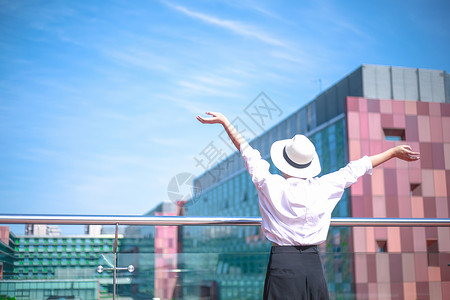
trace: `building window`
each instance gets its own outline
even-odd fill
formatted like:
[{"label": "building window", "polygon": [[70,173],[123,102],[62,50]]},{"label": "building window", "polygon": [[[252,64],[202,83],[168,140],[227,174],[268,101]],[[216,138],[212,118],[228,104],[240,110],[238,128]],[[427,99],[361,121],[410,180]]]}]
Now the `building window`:
[{"label": "building window", "polygon": [[439,256],[438,241],[436,240],[427,240],[427,250],[428,262],[428,266],[439,266]]},{"label": "building window", "polygon": [[422,196],[422,191],[421,184],[419,183],[411,183],[410,186],[410,196]]},{"label": "building window", "polygon": [[405,140],[405,129],[393,128],[383,128],[384,133],[385,135],[385,139],[387,140],[394,141],[398,141]]},{"label": "building window", "polygon": [[382,253],[387,252],[387,241],[385,240],[377,240],[377,248],[379,249],[377,249],[379,253]]}]

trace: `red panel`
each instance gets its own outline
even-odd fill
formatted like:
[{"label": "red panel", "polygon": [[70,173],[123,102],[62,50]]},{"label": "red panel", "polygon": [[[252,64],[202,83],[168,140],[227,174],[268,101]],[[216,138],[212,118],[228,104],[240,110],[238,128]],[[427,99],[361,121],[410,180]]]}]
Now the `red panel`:
[{"label": "red panel", "polygon": [[374,113],[370,113],[368,114],[369,126],[369,133],[370,139],[380,140],[384,138],[384,135],[382,131],[381,120],[380,114]]},{"label": "red panel", "polygon": [[389,218],[398,218],[399,216],[399,207],[398,203],[397,198],[396,196],[386,196],[386,217]]},{"label": "red panel", "polygon": [[379,113],[380,111],[380,101],[378,100],[369,100],[371,99],[367,100],[367,106],[368,112],[374,112]]},{"label": "red panel", "polygon": [[412,228],[405,227],[401,227],[400,230],[401,246],[403,254],[404,253],[412,252],[414,251],[413,240],[412,241],[413,237]]},{"label": "red panel", "polygon": [[427,227],[425,228],[426,238],[427,240],[434,239],[438,239],[438,232],[437,227]]},{"label": "red panel", "polygon": [[[448,266],[448,264],[450,261],[450,253],[448,252],[441,252],[439,255],[440,266],[441,272],[441,280],[444,281],[449,282],[450,280],[450,274],[449,270],[450,266]],[[446,294],[449,295],[450,295],[450,294]]]},{"label": "red panel", "polygon": [[361,156],[368,155],[370,155],[370,144],[368,139],[361,139],[361,145],[360,143],[361,149]]},{"label": "red panel", "polygon": [[450,104],[446,103],[442,103],[440,104],[441,106],[441,115],[444,116],[450,116]]},{"label": "red panel", "polygon": [[360,133],[361,139],[369,139],[369,132],[368,117],[367,113],[360,113]]},{"label": "red panel", "polygon": [[[447,191],[450,191],[450,171],[448,170],[445,171],[446,177],[446,183]],[[450,217],[450,204],[448,207],[449,211],[448,212]]]},{"label": "red panel", "polygon": [[431,142],[431,137],[429,116],[418,116],[418,126],[419,138],[420,142]]},{"label": "red panel", "polygon": [[418,282],[416,283],[417,299],[424,300],[430,300],[429,289],[429,287],[428,282]]},{"label": "red panel", "polygon": [[[449,214],[448,207],[450,203],[448,201],[448,197],[436,197],[436,213],[437,218],[449,218]],[[450,239],[448,239],[449,240],[450,242]]]},{"label": "red panel", "polygon": [[374,155],[378,154],[382,152],[382,142],[378,140],[370,140],[370,155]]},{"label": "red panel", "polygon": [[400,114],[404,115],[405,114],[404,101],[394,100],[396,101],[392,101],[393,111],[394,114]]},{"label": "red panel", "polygon": [[372,204],[373,200],[371,195],[369,196],[363,196],[364,202],[364,217],[373,217],[373,208]]},{"label": "red panel", "polygon": [[[450,295],[450,282],[441,282],[442,291],[442,295]],[[449,274],[450,274],[450,272],[446,272]]]},{"label": "red panel", "polygon": [[429,103],[429,114],[432,116],[440,116],[441,114],[441,107],[440,103]]},{"label": "red panel", "polygon": [[359,99],[355,97],[349,97],[351,96],[347,97],[347,110],[350,111],[359,111]]},{"label": "red panel", "polygon": [[348,112],[348,117],[347,115],[348,121],[348,125],[349,123],[348,130],[348,135],[349,139],[358,139],[360,138],[360,134],[359,129],[360,129],[359,122],[359,113],[357,112]]},{"label": "red panel", "polygon": [[429,115],[429,109],[428,102],[417,102],[417,111],[418,115]]},{"label": "red panel", "polygon": [[433,164],[432,162],[433,169],[445,169],[445,161],[443,144],[441,143],[433,143],[431,144],[432,154],[432,158]]},{"label": "red panel", "polygon": [[433,197],[423,197],[424,209],[424,217],[427,218],[436,218],[436,205],[435,198]]},{"label": "red panel", "polygon": [[368,299],[368,284],[364,283],[357,283],[356,286],[356,299]]},{"label": "red panel", "polygon": [[392,114],[392,100],[380,100],[380,112],[383,113]]},{"label": "red panel", "polygon": [[[369,176],[363,176],[362,180],[363,182],[363,194],[366,195],[372,195],[372,184],[371,177]],[[361,179],[362,178],[358,179],[361,180]]]},{"label": "red panel", "polygon": [[363,196],[353,196],[352,194],[351,199],[351,203],[352,211],[351,213],[352,217],[370,217],[364,215],[365,208],[364,207],[364,203]]},{"label": "red panel", "polygon": [[383,128],[392,128],[394,127],[394,123],[393,116],[392,114],[381,114],[381,124]]},{"label": "red panel", "polygon": [[405,218],[411,218],[412,216],[412,198],[409,196],[400,196],[398,197],[399,209],[398,216],[396,217]]},{"label": "red panel", "polygon": [[417,282],[424,282],[428,281],[428,261],[427,254],[425,253],[416,253],[414,254],[415,268],[415,278]]},{"label": "red panel", "polygon": [[367,254],[367,263],[368,269],[367,267],[368,273],[368,281],[371,282],[377,282],[376,262],[375,258],[375,254]]},{"label": "red panel", "polygon": [[[421,170],[419,169],[410,169],[409,172],[409,179],[410,183],[418,183],[422,182]],[[413,150],[414,152],[414,147]]]},{"label": "red panel", "polygon": [[446,174],[444,170],[434,170],[434,180],[435,196],[438,197],[445,197],[447,196],[446,181]]},{"label": "red panel", "polygon": [[[430,123],[431,137],[431,141],[435,143],[442,143],[443,141],[443,131],[442,122],[440,117],[433,116],[431,117],[430,118]],[[447,128],[447,130],[450,129],[450,128]]]},{"label": "red panel", "polygon": [[401,282],[403,281],[402,270],[402,258],[400,253],[398,254],[389,254],[390,259],[389,257],[390,278],[391,282]]},{"label": "red panel", "polygon": [[443,136],[443,141],[447,143],[450,142],[450,129],[449,131],[450,125],[450,117],[442,117],[441,122],[442,120]]},{"label": "red panel", "polygon": [[405,120],[405,116],[403,113],[402,115],[398,114],[394,114],[393,116],[394,128],[405,128],[406,126]]},{"label": "red panel", "polygon": [[398,195],[397,190],[397,180],[396,171],[397,170],[393,169],[384,168],[384,175],[385,195],[388,196],[396,196]]},{"label": "red panel", "polygon": [[420,145],[420,158],[421,168],[424,169],[432,169],[433,167],[432,152],[432,148],[431,143],[421,142]]},{"label": "red panel", "polygon": [[375,230],[375,239],[378,240],[387,240],[387,228],[380,227],[376,227]]},{"label": "red panel", "polygon": [[362,112],[367,112],[367,99],[363,98],[358,98],[359,100],[359,111]]}]

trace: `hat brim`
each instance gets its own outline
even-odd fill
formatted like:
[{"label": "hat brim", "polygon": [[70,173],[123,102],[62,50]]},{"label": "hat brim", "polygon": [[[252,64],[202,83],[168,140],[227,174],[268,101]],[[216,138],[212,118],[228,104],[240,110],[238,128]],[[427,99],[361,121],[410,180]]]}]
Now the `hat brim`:
[{"label": "hat brim", "polygon": [[285,140],[280,140],[273,143],[271,147],[270,153],[272,161],[277,168],[282,172],[286,174],[294,177],[303,178],[311,178],[316,176],[320,174],[321,170],[321,166],[319,158],[316,151],[314,157],[309,166],[304,168],[298,168],[291,165],[286,161],[283,155],[283,151],[286,145],[291,139],[287,139]]}]

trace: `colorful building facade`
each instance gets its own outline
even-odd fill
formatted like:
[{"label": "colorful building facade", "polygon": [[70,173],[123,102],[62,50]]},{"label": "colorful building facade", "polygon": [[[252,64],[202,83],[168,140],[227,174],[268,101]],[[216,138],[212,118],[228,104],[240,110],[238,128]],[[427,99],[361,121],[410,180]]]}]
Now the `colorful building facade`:
[{"label": "colorful building facade", "polygon": [[[350,160],[365,155],[372,155],[399,144],[407,144],[421,153],[421,160],[411,163],[395,160],[390,161],[373,170],[373,175],[362,179],[350,189],[352,217],[399,218],[449,218],[450,164],[450,103],[381,100],[351,97],[347,97],[347,117]],[[412,227],[366,228],[356,227],[351,230],[355,265],[356,293],[360,299],[369,296],[374,299],[387,298],[389,294],[391,299],[445,299],[444,295],[450,295],[450,273],[448,265],[450,258],[450,227]]]},{"label": "colorful building facade", "polygon": [[[446,166],[450,151],[445,130],[448,126],[448,108],[450,100],[450,76],[445,71],[385,66],[363,65],[266,132],[252,140],[250,144],[261,152],[262,157],[270,161],[270,145],[276,140],[290,138],[296,134],[303,134],[309,137],[315,145],[322,164],[322,175],[337,170],[350,160],[382,151],[398,143],[410,143],[414,149],[422,152],[421,161],[408,165],[401,162],[392,161],[375,170],[373,176],[364,176],[357,185],[346,191],[333,212],[332,217],[448,217],[449,199],[447,195],[448,183]],[[382,296],[388,299],[400,299],[404,296],[433,297],[440,300],[448,291],[448,276],[442,266],[448,254],[449,233],[447,228],[358,228],[332,227],[326,240],[320,247],[331,298],[346,299],[376,299]],[[260,299],[270,245],[257,227],[187,227],[183,236],[184,253],[217,253],[210,261],[210,273],[197,275],[196,282],[206,279],[217,282],[220,299]],[[202,190],[186,208],[186,216],[260,216],[256,191],[245,169],[239,153],[235,153],[197,178],[195,184]],[[426,257],[439,261],[428,267]],[[278,172],[272,165],[271,172]]]}]

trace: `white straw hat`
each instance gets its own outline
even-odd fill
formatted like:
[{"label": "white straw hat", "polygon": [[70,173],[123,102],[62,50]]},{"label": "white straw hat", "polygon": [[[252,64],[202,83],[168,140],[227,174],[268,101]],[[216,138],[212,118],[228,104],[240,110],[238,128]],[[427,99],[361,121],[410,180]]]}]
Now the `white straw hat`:
[{"label": "white straw hat", "polygon": [[317,176],[321,171],[321,167],[318,155],[312,142],[304,135],[296,135],[291,139],[282,140],[273,142],[270,153],[272,161],[277,168],[282,172],[293,177],[306,178],[311,178]]}]

